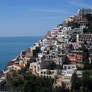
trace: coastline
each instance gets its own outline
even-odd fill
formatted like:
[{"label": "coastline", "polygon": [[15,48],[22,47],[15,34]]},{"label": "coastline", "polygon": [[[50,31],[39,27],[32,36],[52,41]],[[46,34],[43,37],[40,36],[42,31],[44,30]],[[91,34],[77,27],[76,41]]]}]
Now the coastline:
[{"label": "coastline", "polygon": [[27,36],[29,37],[0,37],[0,44],[1,42],[0,47],[0,53],[1,51],[0,56],[0,70],[4,69],[7,65],[9,61],[13,59],[14,58],[19,55],[21,50],[26,50],[28,47],[33,46],[34,42],[36,42],[42,37],[40,36],[29,36],[31,37]]},{"label": "coastline", "polygon": [[[6,83],[5,87],[7,87],[6,85],[10,83],[11,83],[10,87],[14,89],[10,89],[12,90],[19,90],[18,88],[20,85],[20,89],[21,91],[25,89],[23,89],[25,84],[27,85],[24,87],[29,87],[28,92],[29,92],[30,87],[34,88],[35,90],[34,83],[37,88],[40,88],[40,84],[38,87],[34,80],[35,78],[39,79],[53,79],[53,81],[50,89],[48,89],[48,84],[47,82],[46,88],[49,90],[57,90],[54,88],[61,88],[59,89],[69,90],[69,92],[73,91],[73,87],[74,85],[74,90],[76,90],[76,85],[78,84],[78,91],[83,86],[83,82],[84,84],[89,80],[87,79],[92,80],[92,71],[91,73],[92,67],[92,31],[89,35],[90,29],[89,31],[90,27],[88,24],[89,22],[85,14],[86,13],[89,14],[86,11],[90,11],[85,9],[85,13],[84,12],[84,8],[83,11],[83,15],[81,15],[80,11],[79,13],[71,17],[66,18],[64,23],[59,25],[55,28],[49,31],[48,32],[45,36],[39,39],[36,39],[39,41],[35,42],[32,40],[34,43],[33,45],[25,50],[20,50],[21,52],[15,58],[10,61],[9,61],[7,66],[0,74],[0,82],[1,82],[5,81]],[[32,83],[33,80],[33,86],[28,86],[28,85]],[[87,76],[84,74],[88,73],[86,72],[87,70],[89,75]],[[35,77],[33,78],[30,80],[33,75]],[[90,14],[90,16],[92,20],[92,16]],[[25,43],[21,44],[23,45],[27,44]],[[77,81],[80,80],[80,83]],[[13,85],[11,84],[16,83]],[[89,88],[88,86],[85,87]],[[81,22],[82,19],[83,22]],[[26,83],[27,82],[29,83],[26,84]],[[42,86],[43,84],[43,83],[41,84]],[[43,90],[43,85],[42,87]],[[22,77],[22,81],[21,79]],[[86,77],[86,81],[85,79]],[[75,82],[75,86],[74,84]]]}]

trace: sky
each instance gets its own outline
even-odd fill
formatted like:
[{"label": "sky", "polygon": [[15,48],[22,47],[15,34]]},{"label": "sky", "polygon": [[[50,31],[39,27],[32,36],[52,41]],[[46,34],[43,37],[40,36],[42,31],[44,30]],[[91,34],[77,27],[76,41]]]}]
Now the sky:
[{"label": "sky", "polygon": [[76,14],[78,9],[83,8],[92,8],[92,1],[90,0],[0,0],[0,37],[15,36],[41,36],[45,35],[48,31],[53,29],[54,28],[59,24],[63,22],[65,18]]}]

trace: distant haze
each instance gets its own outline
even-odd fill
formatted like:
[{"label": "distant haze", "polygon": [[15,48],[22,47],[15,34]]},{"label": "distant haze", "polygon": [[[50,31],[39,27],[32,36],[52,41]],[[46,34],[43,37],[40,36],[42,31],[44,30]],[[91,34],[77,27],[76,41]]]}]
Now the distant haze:
[{"label": "distant haze", "polygon": [[46,34],[48,30],[50,30],[55,27],[59,24],[63,22],[66,17],[71,16],[75,14],[79,8],[92,8],[92,1],[90,0],[0,0],[0,37],[3,36],[35,36],[44,35]]}]

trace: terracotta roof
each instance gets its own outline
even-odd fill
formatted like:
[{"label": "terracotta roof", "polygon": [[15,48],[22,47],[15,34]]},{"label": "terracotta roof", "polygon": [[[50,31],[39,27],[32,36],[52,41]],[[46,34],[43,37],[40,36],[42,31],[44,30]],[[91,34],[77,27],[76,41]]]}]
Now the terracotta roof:
[{"label": "terracotta roof", "polygon": [[9,63],[8,61],[8,66],[10,66],[14,64],[14,61],[10,61]]}]

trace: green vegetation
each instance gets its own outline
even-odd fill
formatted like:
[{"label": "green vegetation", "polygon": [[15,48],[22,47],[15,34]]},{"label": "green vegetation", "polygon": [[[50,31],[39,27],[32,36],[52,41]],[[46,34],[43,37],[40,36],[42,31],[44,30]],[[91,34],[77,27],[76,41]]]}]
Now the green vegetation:
[{"label": "green vegetation", "polygon": [[92,27],[90,26],[88,26],[88,28],[83,30],[84,33],[92,33]]},{"label": "green vegetation", "polygon": [[37,77],[29,72],[24,74],[21,74],[13,71],[13,74],[11,75],[7,75],[7,83],[9,91],[10,92],[70,92],[67,88],[66,90],[63,86],[62,88],[60,87],[53,88],[54,79],[50,78],[42,77]]},{"label": "green vegetation", "polygon": [[84,66],[82,78],[78,78],[76,73],[73,74],[71,82],[72,87],[71,88],[71,92],[92,92],[92,86],[91,88],[92,82],[92,62],[89,62],[89,51],[86,46],[87,44],[88,43],[84,42],[81,49],[83,51],[84,61],[83,59],[84,63]]},{"label": "green vegetation", "polygon": [[75,73],[72,77],[72,87],[71,92],[92,92],[92,86],[91,88],[92,84],[92,71],[91,70],[87,70],[83,73],[83,77],[82,78],[78,78],[76,74]]},{"label": "green vegetation", "polygon": [[92,27],[88,27],[87,32],[92,32]]},{"label": "green vegetation", "polygon": [[81,82],[80,84],[81,79],[77,77],[77,74],[75,72],[72,77],[72,82],[71,80],[72,89],[71,87],[72,92],[80,92],[80,90]]},{"label": "green vegetation", "polygon": [[85,17],[88,21],[88,26],[87,24],[88,28],[86,29],[84,29],[84,33],[88,33],[92,32],[92,15],[88,14],[86,15],[85,16]]},{"label": "green vegetation", "polygon": [[68,89],[65,89],[64,85],[63,87],[58,87],[54,88],[52,92],[72,92]]},{"label": "green vegetation", "polygon": [[92,22],[92,15],[88,14],[86,15],[85,16],[89,22]]},{"label": "green vegetation", "polygon": [[50,78],[38,77],[37,77],[34,75],[33,75],[30,73],[21,74],[17,73],[13,73],[13,75],[8,75],[7,78],[8,80],[7,85],[8,85],[11,92],[51,92],[52,91],[52,87],[54,80]]}]

